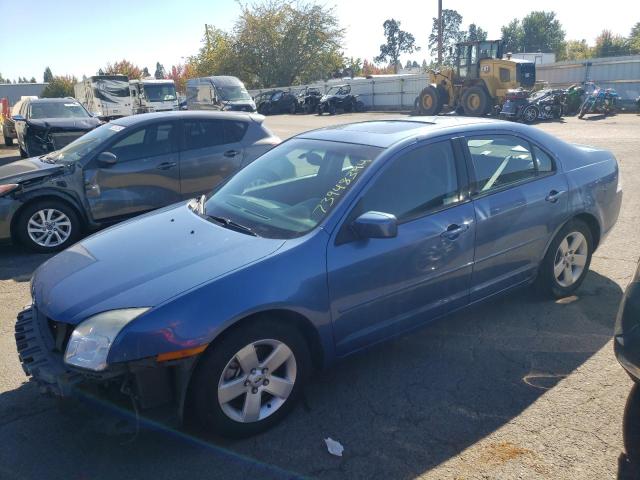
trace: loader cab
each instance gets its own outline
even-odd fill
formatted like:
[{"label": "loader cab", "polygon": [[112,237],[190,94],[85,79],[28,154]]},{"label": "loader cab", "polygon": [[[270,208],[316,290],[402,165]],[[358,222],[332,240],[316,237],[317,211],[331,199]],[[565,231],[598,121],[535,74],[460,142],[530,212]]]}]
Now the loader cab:
[{"label": "loader cab", "polygon": [[462,42],[456,45],[455,68],[457,77],[461,83],[467,80],[480,78],[480,64],[482,59],[501,59],[503,55],[503,49],[501,40],[493,41]]}]

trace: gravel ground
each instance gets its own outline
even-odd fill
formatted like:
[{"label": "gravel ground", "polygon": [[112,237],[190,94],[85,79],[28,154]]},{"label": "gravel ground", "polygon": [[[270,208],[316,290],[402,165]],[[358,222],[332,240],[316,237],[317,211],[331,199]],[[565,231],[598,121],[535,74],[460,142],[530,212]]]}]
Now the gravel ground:
[{"label": "gravel ground", "polygon": [[[633,385],[613,357],[611,334],[618,303],[640,256],[640,164],[640,116],[619,115],[612,118],[570,119],[537,126],[566,140],[612,149],[620,162],[624,184],[624,200],[619,223],[594,256],[589,275],[576,296],[556,302],[540,298],[525,290],[448,318],[349,359],[312,379],[306,393],[307,405],[298,407],[285,422],[260,437],[238,442],[227,442],[158,427],[144,428],[136,437],[120,410],[69,406],[40,396],[36,388],[28,384],[18,362],[13,339],[14,316],[29,299],[28,282],[32,271],[48,257],[24,253],[18,247],[0,246],[0,479],[63,478],[67,479],[162,478],[295,478],[302,476],[317,478],[532,479],[581,479],[634,478],[634,463],[624,455],[623,430],[630,432],[640,424],[638,417],[623,421],[624,406]],[[399,117],[403,115],[367,113],[327,117],[285,115],[267,118],[267,125],[282,138],[323,125],[366,119]],[[346,447],[342,459],[328,455],[322,439],[331,436]],[[0,148],[0,164],[16,157],[16,149]]]}]

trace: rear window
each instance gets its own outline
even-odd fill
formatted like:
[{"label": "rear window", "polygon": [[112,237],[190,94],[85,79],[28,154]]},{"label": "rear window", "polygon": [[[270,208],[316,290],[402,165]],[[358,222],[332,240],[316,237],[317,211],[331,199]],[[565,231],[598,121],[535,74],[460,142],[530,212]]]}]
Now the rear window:
[{"label": "rear window", "polygon": [[32,103],[30,107],[30,118],[33,119],[58,118],[85,118],[89,117],[88,112],[77,102],[71,100],[68,102]]},{"label": "rear window", "polygon": [[186,150],[210,147],[232,143],[240,142],[243,138],[248,127],[247,122],[224,120],[188,120],[184,122],[185,148]]}]

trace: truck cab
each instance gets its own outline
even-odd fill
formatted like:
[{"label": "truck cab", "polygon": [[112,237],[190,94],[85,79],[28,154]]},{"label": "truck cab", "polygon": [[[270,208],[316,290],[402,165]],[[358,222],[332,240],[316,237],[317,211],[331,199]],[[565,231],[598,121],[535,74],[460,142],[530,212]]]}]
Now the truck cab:
[{"label": "truck cab", "polygon": [[131,80],[129,84],[130,88],[134,114],[165,111],[178,110],[178,100],[174,81],[169,79],[143,79],[139,80]]}]

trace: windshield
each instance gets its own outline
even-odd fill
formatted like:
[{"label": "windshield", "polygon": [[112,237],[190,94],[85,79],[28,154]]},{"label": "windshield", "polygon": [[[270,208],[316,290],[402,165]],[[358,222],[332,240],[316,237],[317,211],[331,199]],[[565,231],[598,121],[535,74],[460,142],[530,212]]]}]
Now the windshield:
[{"label": "windshield", "polygon": [[377,147],[307,139],[292,139],[271,150],[243,169],[209,197],[205,204],[205,215],[225,218],[249,228],[259,235],[270,238],[291,238],[304,234],[318,225],[341,200],[351,187],[383,149]]},{"label": "windshield", "polygon": [[144,84],[144,91],[146,96],[149,101],[153,102],[172,101],[176,99],[176,94],[175,85],[170,83],[164,84]]},{"label": "windshield", "polygon": [[30,107],[30,118],[33,119],[69,118],[86,118],[90,117],[87,111],[78,103],[74,101],[68,102],[32,103]]},{"label": "windshield", "polygon": [[45,159],[61,163],[74,162],[79,160],[86,155],[92,152],[106,140],[121,131],[124,127],[113,123],[109,123],[101,126],[91,131],[72,142],[61,149],[44,156]]},{"label": "windshield", "polygon": [[226,85],[228,86],[218,86],[216,87],[219,92],[221,101],[227,101],[251,100],[251,97],[247,91],[244,86],[240,85],[236,86]]}]

